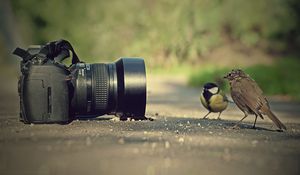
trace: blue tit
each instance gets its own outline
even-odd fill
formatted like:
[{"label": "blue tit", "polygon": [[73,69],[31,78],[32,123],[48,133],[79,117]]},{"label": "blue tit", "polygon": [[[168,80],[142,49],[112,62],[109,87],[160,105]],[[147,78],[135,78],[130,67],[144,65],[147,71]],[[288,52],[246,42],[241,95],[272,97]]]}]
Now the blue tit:
[{"label": "blue tit", "polygon": [[222,112],[226,109],[228,105],[228,101],[227,97],[226,97],[215,83],[206,83],[204,86],[200,96],[200,100],[203,106],[210,111],[202,118],[205,119],[211,112],[215,112],[215,113],[219,112],[218,120],[219,119]]}]

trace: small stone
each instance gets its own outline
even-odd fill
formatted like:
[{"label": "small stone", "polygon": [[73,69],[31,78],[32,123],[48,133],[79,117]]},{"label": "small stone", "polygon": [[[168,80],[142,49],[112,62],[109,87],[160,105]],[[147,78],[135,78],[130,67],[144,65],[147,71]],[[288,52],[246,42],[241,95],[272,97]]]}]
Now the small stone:
[{"label": "small stone", "polygon": [[232,156],[231,156],[229,148],[225,148],[224,151],[223,155],[222,156],[223,159],[227,162],[229,162],[232,158]]},{"label": "small stone", "polygon": [[190,123],[190,121],[187,121],[188,126]]},{"label": "small stone", "polygon": [[258,140],[254,140],[250,143],[254,146],[256,146],[258,142]]},{"label": "small stone", "polygon": [[124,144],[125,142],[124,138],[120,138],[118,141],[119,144]]},{"label": "small stone", "polygon": [[139,153],[139,149],[138,148],[134,148],[133,151],[134,154],[138,154]]},{"label": "small stone", "polygon": [[167,140],[165,143],[165,148],[168,149],[170,148],[170,144]]},{"label": "small stone", "polygon": [[86,146],[90,146],[92,144],[91,139],[92,138],[88,137],[86,139]]},{"label": "small stone", "polygon": [[181,137],[177,140],[181,143],[185,142],[184,141],[184,138],[182,137]]},{"label": "small stone", "polygon": [[151,144],[151,148],[154,149],[155,149],[157,145],[158,144],[154,142]]},{"label": "small stone", "polygon": [[202,125],[200,123],[196,123],[198,124],[196,125],[200,127]]}]

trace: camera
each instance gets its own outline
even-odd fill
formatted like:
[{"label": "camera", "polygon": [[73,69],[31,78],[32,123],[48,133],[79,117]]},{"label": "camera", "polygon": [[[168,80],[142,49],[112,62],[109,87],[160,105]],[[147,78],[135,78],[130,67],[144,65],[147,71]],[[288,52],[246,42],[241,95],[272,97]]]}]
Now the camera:
[{"label": "camera", "polygon": [[[20,120],[26,123],[68,123],[77,118],[92,118],[107,114],[119,116],[123,120],[130,118],[138,120],[145,119],[146,99],[146,79],[145,64],[143,58],[121,58],[115,62],[111,63],[97,63],[91,64],[80,61],[71,44],[65,40],[61,40],[48,43],[44,45],[32,46],[25,50],[17,47],[12,53],[22,58],[20,65],[21,73],[18,84],[18,90],[20,98]],[[62,61],[69,57],[72,53],[72,65],[66,66]]]}]

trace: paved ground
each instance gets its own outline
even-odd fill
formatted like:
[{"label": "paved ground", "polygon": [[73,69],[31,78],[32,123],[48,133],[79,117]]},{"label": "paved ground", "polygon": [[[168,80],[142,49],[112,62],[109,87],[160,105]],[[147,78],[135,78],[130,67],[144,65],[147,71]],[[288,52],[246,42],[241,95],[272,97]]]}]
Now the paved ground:
[{"label": "paved ground", "polygon": [[0,174],[118,174],[144,174],[148,175],[163,174],[300,174],[300,107],[299,103],[284,102],[273,100],[270,106],[288,128],[287,132],[277,132],[269,119],[261,120],[257,123],[258,129],[250,129],[254,118],[250,116],[240,129],[234,130],[229,128],[243,116],[232,103],[222,116],[222,120],[214,120],[218,117],[215,113],[205,120],[200,118],[207,112],[199,103],[198,96],[199,90],[186,87],[184,78],[175,76],[148,76],[148,93],[147,116],[156,119],[152,121],[120,121],[110,116],[106,116],[92,120],[85,120],[75,121],[67,125],[26,125],[18,121],[18,101],[16,91],[16,86],[10,84],[6,81],[1,81],[0,96]]}]

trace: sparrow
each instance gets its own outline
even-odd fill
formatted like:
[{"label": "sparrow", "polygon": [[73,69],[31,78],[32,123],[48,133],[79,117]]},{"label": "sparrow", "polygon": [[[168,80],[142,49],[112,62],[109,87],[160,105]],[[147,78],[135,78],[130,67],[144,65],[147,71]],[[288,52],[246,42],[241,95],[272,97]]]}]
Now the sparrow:
[{"label": "sparrow", "polygon": [[215,113],[219,112],[218,120],[219,119],[222,112],[226,109],[228,105],[228,101],[227,98],[222,92],[218,86],[214,83],[206,83],[203,87],[203,89],[200,96],[200,100],[202,104],[208,111],[208,113],[202,118],[205,119],[211,112],[215,112]]},{"label": "sparrow", "polygon": [[235,124],[234,128],[248,116],[248,114],[254,114],[255,116],[255,120],[253,126],[254,129],[255,127],[256,121],[258,116],[263,119],[263,115],[267,115],[275,124],[281,131],[282,129],[286,130],[286,126],[279,120],[271,110],[267,99],[263,94],[263,92],[256,82],[247,74],[245,73],[240,69],[233,69],[232,71],[227,74],[227,75],[223,77],[228,80],[230,85],[231,95],[233,100],[240,110],[244,113],[244,117],[238,122]]}]

